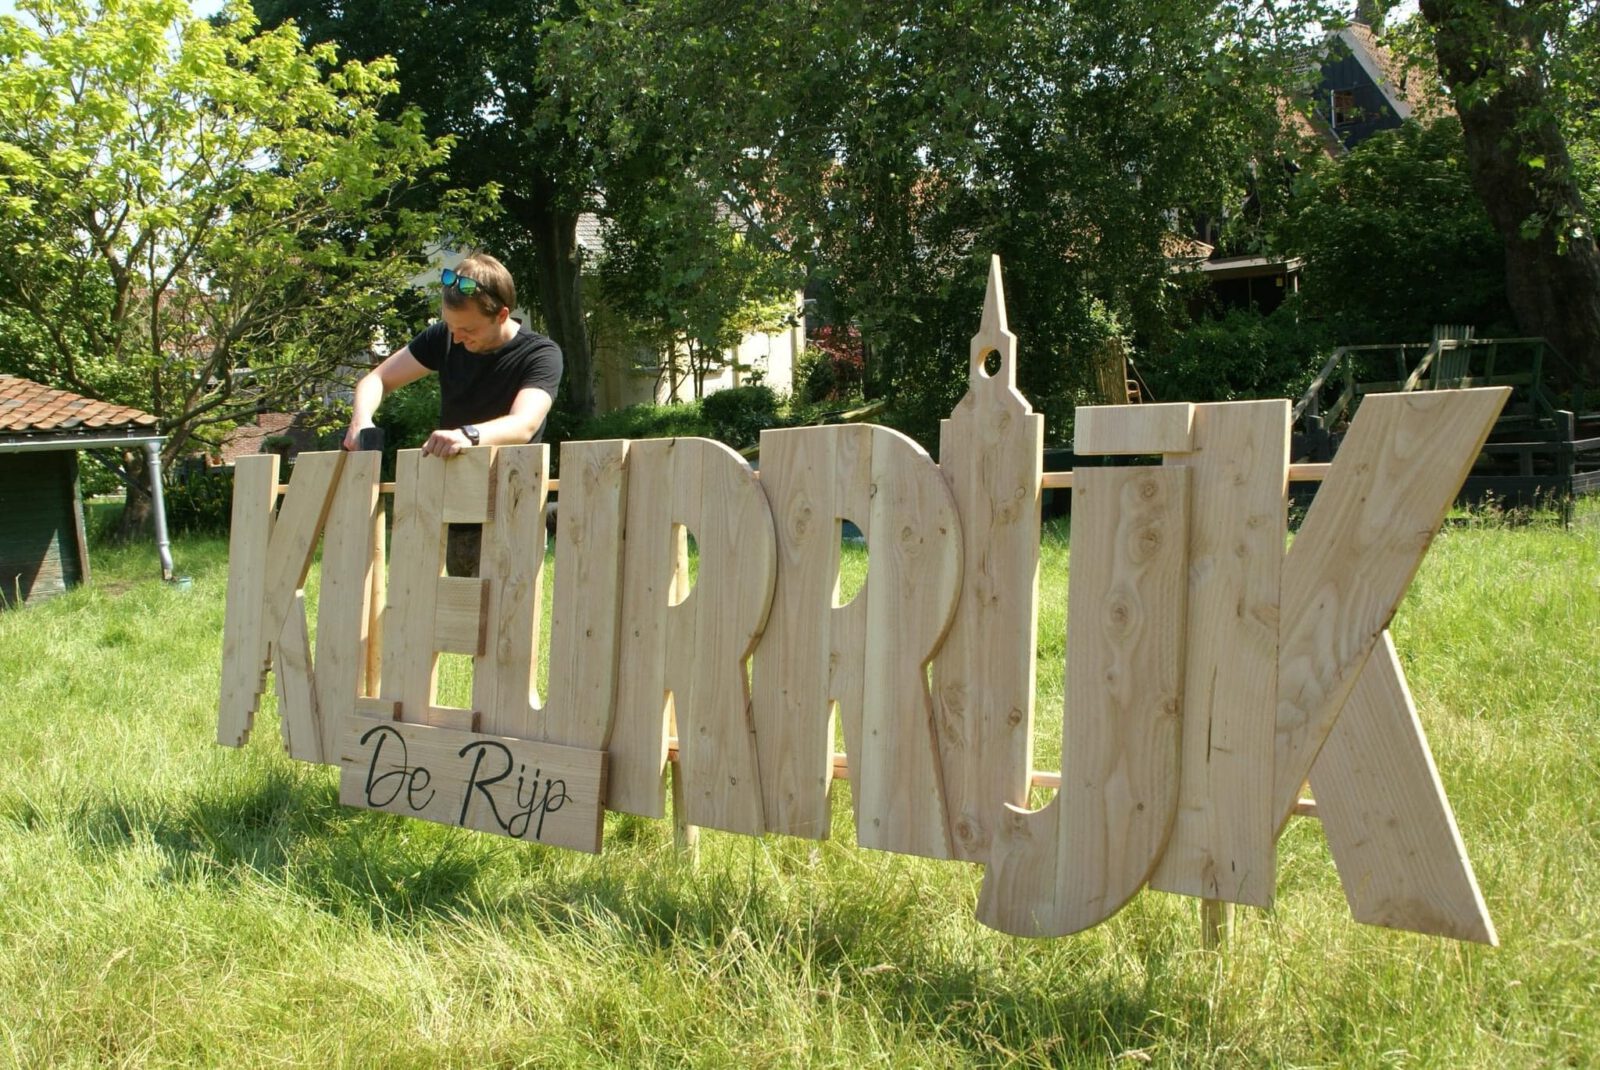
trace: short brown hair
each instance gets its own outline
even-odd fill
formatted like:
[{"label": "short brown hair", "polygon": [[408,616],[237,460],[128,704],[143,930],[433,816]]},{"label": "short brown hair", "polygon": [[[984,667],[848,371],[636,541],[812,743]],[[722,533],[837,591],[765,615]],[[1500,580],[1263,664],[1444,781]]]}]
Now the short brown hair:
[{"label": "short brown hair", "polygon": [[442,298],[444,304],[452,308],[459,308],[472,304],[487,316],[496,316],[502,307],[516,308],[515,283],[510,273],[500,261],[488,254],[474,253],[464,258],[454,269],[457,276],[472,279],[478,283],[478,289],[471,295],[464,294],[454,285],[443,287]]}]

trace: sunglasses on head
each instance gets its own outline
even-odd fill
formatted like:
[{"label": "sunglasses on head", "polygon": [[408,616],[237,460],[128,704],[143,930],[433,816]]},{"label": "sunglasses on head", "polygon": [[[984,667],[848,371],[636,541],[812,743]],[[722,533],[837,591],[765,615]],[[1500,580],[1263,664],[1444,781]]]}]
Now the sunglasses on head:
[{"label": "sunglasses on head", "polygon": [[444,288],[454,287],[465,296],[469,296],[481,290],[493,297],[495,296],[489,288],[472,278],[459,274],[454,269],[444,268],[441,274],[441,283]]}]

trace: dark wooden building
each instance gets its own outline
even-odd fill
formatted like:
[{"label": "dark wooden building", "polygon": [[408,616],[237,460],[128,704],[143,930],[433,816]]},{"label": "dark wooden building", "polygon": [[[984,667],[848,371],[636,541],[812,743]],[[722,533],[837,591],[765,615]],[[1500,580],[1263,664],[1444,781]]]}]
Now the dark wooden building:
[{"label": "dark wooden building", "polygon": [[149,450],[160,441],[155,417],[135,409],[101,402],[14,376],[0,374],[0,604],[11,606],[50,597],[89,580],[90,571],[78,477],[78,453],[81,449],[143,447]]}]

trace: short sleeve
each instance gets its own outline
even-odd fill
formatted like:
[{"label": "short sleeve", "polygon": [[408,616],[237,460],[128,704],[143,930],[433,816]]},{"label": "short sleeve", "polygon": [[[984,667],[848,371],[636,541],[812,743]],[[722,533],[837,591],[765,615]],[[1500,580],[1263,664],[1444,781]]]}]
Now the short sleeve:
[{"label": "short sleeve", "polygon": [[548,394],[552,399],[556,397],[563,372],[564,362],[561,349],[550,339],[542,339],[535,349],[523,372],[520,388],[537,388]]},{"label": "short sleeve", "polygon": [[420,332],[409,342],[407,347],[414,358],[423,366],[437,373],[449,350],[447,326],[441,321],[436,321]]}]

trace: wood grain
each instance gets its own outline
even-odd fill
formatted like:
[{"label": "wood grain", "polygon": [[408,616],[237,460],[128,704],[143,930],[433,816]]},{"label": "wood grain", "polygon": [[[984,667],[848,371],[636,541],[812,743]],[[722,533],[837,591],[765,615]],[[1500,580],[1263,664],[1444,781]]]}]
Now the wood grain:
[{"label": "wood grain", "polygon": [[[444,460],[449,474],[444,484],[440,512],[443,524],[483,524],[493,515],[493,463],[500,447],[480,446],[466,448],[457,454]],[[524,446],[519,449],[537,451],[548,447]]]},{"label": "wood grain", "polygon": [[549,698],[535,738],[558,744],[604,750],[611,737],[616,701],[622,594],[622,571],[628,443],[624,440],[563,443],[562,464],[566,474],[557,529],[552,609]]},{"label": "wood grain", "polygon": [[1443,788],[1389,633],[1385,631],[1362,671],[1310,774],[1322,824],[1353,916],[1364,923],[1495,945],[1497,936]]},{"label": "wood grain", "polygon": [[1110,917],[1138,891],[1155,867],[1166,844],[1177,810],[1186,588],[1188,469],[1127,467],[1079,470],[1074,490],[1074,532],[1069,577],[1069,632],[1062,788],[1042,811],[1010,809],[999,827],[979,898],[978,917],[985,925],[1021,936],[1058,936],[1082,930]]},{"label": "wood grain", "polygon": [[[962,586],[951,628],[933,664],[933,698],[953,856],[967,861],[987,861],[995,823],[1009,805],[1026,806],[1032,760],[1042,464],[1044,421],[1016,388],[1017,338],[1008,330],[999,258],[992,260],[981,324],[969,347],[969,390],[940,429],[940,468],[951,490],[962,530]],[[985,362],[992,353],[999,359],[995,375],[985,373]]]},{"label": "wood grain", "polygon": [[367,579],[366,606],[367,613],[363,697],[375,697],[381,693],[383,652],[384,646],[382,622],[387,601],[388,550],[387,519],[386,512],[381,502],[374,511],[372,520],[371,555],[366,574]]},{"label": "wood grain", "polygon": [[666,682],[666,606],[672,601],[674,576],[677,567],[673,527],[672,458],[680,439],[632,441],[627,452],[625,520],[626,539],[623,545],[622,604],[616,710],[608,752],[610,757],[606,808],[651,817],[664,817],[669,698]]},{"label": "wood grain", "polygon": [[863,674],[858,735],[845,741],[857,774],[851,784],[860,846],[936,858],[951,858],[950,824],[938,738],[934,728],[928,665],[948,630],[960,590],[962,562],[960,524],[950,489],[926,453],[912,439],[884,427],[872,428],[872,491],[867,507],[868,574],[864,589],[866,635],[861,664]]},{"label": "wood grain", "polygon": [[265,579],[272,525],[279,458],[275,454],[241,458],[236,464],[230,526],[229,565],[223,635],[217,742],[227,746],[241,747],[248,738],[263,686],[263,679],[270,657],[269,637],[263,634],[263,610],[266,594]]},{"label": "wood grain", "polygon": [[269,640],[276,637],[308,575],[319,536],[323,531],[346,452],[341,450],[301,454],[295,466],[295,472],[272,527],[271,538],[266,564],[262,632]]},{"label": "wood grain", "polygon": [[490,735],[348,715],[342,718],[338,756],[341,803],[549,845],[597,853],[601,846],[606,754]]},{"label": "wood grain", "polygon": [[1281,831],[1320,750],[1380,633],[1385,629],[1509,393],[1509,388],[1369,395],[1365,398],[1284,562],[1273,798],[1277,829]]},{"label": "wood grain", "polygon": [[394,546],[382,625],[386,646],[381,698],[400,702],[404,720],[425,723],[436,697],[438,652],[435,648],[435,617],[437,592],[443,569],[445,536],[442,515],[446,459],[423,455],[419,450],[405,450],[397,454],[394,508]]},{"label": "wood grain", "polygon": [[[853,788],[858,842],[864,846],[932,857],[951,857],[937,736],[933,734],[926,666],[951,620],[961,577],[959,523],[949,489],[924,451],[899,433],[868,425],[764,432],[762,486],[776,521],[781,569],[765,634],[754,661],[754,716],[769,830],[823,837],[829,826],[828,791],[832,776],[832,713],[837,707],[855,775]],[[850,605],[838,606],[839,529],[846,518],[861,528],[869,544],[867,579]]]},{"label": "wood grain", "polygon": [[[290,642],[298,642],[306,627],[302,589],[331,504],[344,452],[303,453],[276,519],[269,515],[276,486],[276,458],[248,466],[242,477],[236,475],[235,517],[241,534],[230,543],[230,553],[238,551],[239,561],[230,560],[229,608],[224,622],[224,666],[219,714],[219,742],[237,747],[247,738],[264,687],[266,667],[274,662],[277,645],[288,627]],[[295,648],[288,663],[289,671],[301,674],[280,690],[280,717],[295,723],[283,725],[286,744],[292,739],[296,757],[317,762],[321,753],[321,740],[316,725],[309,649]],[[298,614],[298,625],[289,629],[291,616]]]},{"label": "wood grain", "polygon": [[337,484],[324,535],[321,578],[317,615],[315,690],[321,761],[331,762],[337,746],[337,720],[326,712],[347,709],[356,696],[363,695],[369,655],[374,541],[381,526],[378,485],[381,455],[374,451],[352,453],[346,458]]},{"label": "wood grain", "polygon": [[1290,417],[1287,400],[1198,404],[1194,417],[1193,451],[1166,460],[1191,471],[1184,703],[1179,807],[1171,839],[1150,884],[1160,890],[1263,907],[1271,905],[1275,881],[1275,821],[1268,770],[1274,761],[1280,583],[1287,526],[1286,502]]},{"label": "wood grain", "polygon": [[527,739],[538,738],[538,697],[535,693],[537,652],[539,648],[546,535],[544,518],[547,499],[549,446],[540,444],[495,447],[487,480],[494,509],[485,509],[480,570],[486,592],[484,611],[484,641],[474,664],[472,707],[482,714],[482,730],[488,734]]},{"label": "wood grain", "polygon": [[487,644],[488,601],[490,594],[490,581],[486,578],[476,578],[445,576],[437,579],[432,647],[436,652],[465,654],[480,658],[484,655]]},{"label": "wood grain", "polygon": [[281,735],[285,751],[295,759],[315,763],[324,762],[319,710],[312,672],[311,653],[303,591],[297,591],[273,647],[273,662]]},{"label": "wood grain", "polygon": [[699,573],[686,599],[667,610],[665,689],[673,694],[683,785],[684,820],[693,825],[759,836],[765,829],[761,783],[747,672],[749,659],[768,617],[775,577],[776,553],[771,514],[752,469],[733,449],[705,439],[681,439],[673,455],[673,519],[696,537]]},{"label": "wood grain", "polygon": [[1191,449],[1194,404],[1182,402],[1138,405],[1080,406],[1075,410],[1074,435],[1074,452],[1081,455],[1135,455],[1184,453]]},{"label": "wood grain", "polygon": [[840,554],[840,515],[846,508],[835,471],[835,448],[840,439],[871,434],[862,428],[764,430],[761,435],[761,485],[773,514],[777,547],[777,572],[771,609],[761,645],[757,647],[752,666],[752,711],[756,732],[767,831],[818,839],[827,837],[831,823],[828,800],[832,775],[834,691],[830,688],[837,644],[833,638],[837,618],[854,610],[836,608]]}]

